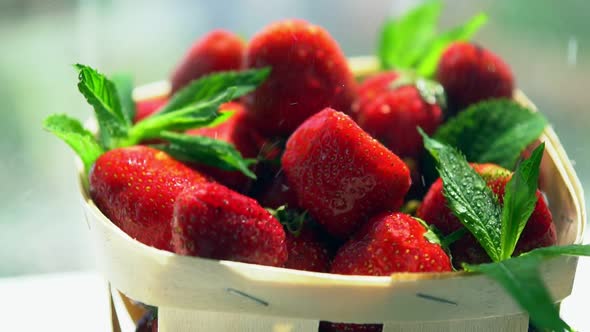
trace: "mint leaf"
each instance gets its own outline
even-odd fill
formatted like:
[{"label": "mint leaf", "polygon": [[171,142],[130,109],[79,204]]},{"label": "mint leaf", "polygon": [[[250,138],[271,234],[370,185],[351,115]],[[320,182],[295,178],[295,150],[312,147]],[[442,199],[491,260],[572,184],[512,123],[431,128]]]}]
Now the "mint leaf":
[{"label": "mint leaf", "polygon": [[499,99],[481,102],[471,106],[438,128],[432,137],[441,142],[455,147],[463,153],[470,162],[484,163],[488,162],[497,164],[505,168],[512,170],[521,152],[541,135],[547,123],[544,117],[539,112],[533,112],[513,101],[505,99]]},{"label": "mint leaf", "polygon": [[457,241],[463,237],[464,235],[468,233],[468,230],[464,227],[462,227],[454,231],[446,236],[441,240],[441,245],[448,248],[451,244]]},{"label": "mint leaf", "polygon": [[590,256],[590,245],[572,244],[574,245],[556,246],[544,247],[535,249],[529,252],[520,256],[536,255],[535,256],[550,258],[558,256]]},{"label": "mint leaf", "polygon": [[259,69],[253,69],[241,71],[231,71],[214,73],[203,77],[192,82],[188,85],[174,94],[172,98],[158,113],[165,114],[188,106],[192,104],[208,100],[231,87],[235,87],[233,98],[237,98],[250,92],[257,88],[267,78],[270,73],[270,68],[263,68]]},{"label": "mint leaf", "polygon": [[99,126],[99,135],[101,144],[104,149],[109,149],[115,147],[119,139],[126,137],[129,126],[122,111],[118,95],[115,86],[107,77],[90,67],[76,63],[74,67],[78,70],[79,76],[78,89],[85,97],[90,105],[93,106]]},{"label": "mint leaf", "polygon": [[487,22],[487,15],[481,13],[476,15],[463,25],[456,27],[451,30],[444,33],[431,40],[427,48],[421,56],[419,63],[415,66],[419,75],[426,77],[432,77],[436,70],[440,58],[447,46],[454,42],[469,40],[479,29],[483,25]]},{"label": "mint leaf", "polygon": [[435,34],[437,21],[441,11],[442,5],[439,1],[430,1],[410,11],[402,17],[398,18],[392,18],[385,22],[381,30],[378,52],[381,68],[386,70],[393,68],[411,68],[422,55],[423,51]]},{"label": "mint leaf", "polygon": [[226,142],[203,136],[195,136],[164,131],[158,136],[171,144],[156,147],[165,151],[175,158],[180,160],[199,163],[230,171],[239,171],[250,178],[256,179],[255,175],[248,167],[256,161],[249,159],[244,159],[234,146]]},{"label": "mint leaf", "polygon": [[539,175],[539,169],[544,149],[544,142],[533,151],[530,158],[520,163],[505,188],[504,203],[502,213],[501,259],[506,259],[510,258],[516,246],[518,240],[527,222],[535,207],[537,200],[536,192]]},{"label": "mint leaf", "polygon": [[559,313],[546,287],[539,274],[539,266],[543,261],[539,256],[533,255],[525,255],[495,263],[476,265],[465,265],[464,270],[472,272],[480,272],[497,281],[514,299],[521,307],[527,311],[534,325],[540,328],[546,328],[552,331],[568,331],[572,329],[559,317]]},{"label": "mint leaf", "polygon": [[495,196],[484,180],[473,169],[459,152],[453,148],[428,137],[420,128],[419,130],[424,140],[425,146],[437,163],[437,169],[443,182],[443,193],[451,210],[461,222],[474,236],[493,261],[500,261],[500,249],[501,210]]},{"label": "mint leaf", "polygon": [[[220,123],[218,110],[221,104],[232,100],[235,96],[236,88],[232,87],[220,92],[208,99],[165,113],[157,113],[137,123],[131,130],[127,144],[132,145],[145,139],[160,137],[163,131],[181,131],[210,125],[215,122]],[[224,115],[222,120],[227,120],[230,116]]]},{"label": "mint leaf", "polygon": [[505,260],[501,262],[477,265],[463,265],[466,271],[483,273],[495,280],[512,296],[523,309],[527,311],[534,325],[542,329],[547,329],[553,331],[571,331],[570,327],[561,319],[550,295],[539,275],[539,266],[545,259],[560,256],[590,256],[590,245],[583,245],[555,246],[538,248],[522,255]]},{"label": "mint leaf", "polygon": [[83,128],[82,124],[78,120],[62,114],[54,114],[46,118],[43,122],[43,128],[57,136],[70,146],[77,154],[83,162],[86,172],[88,172],[96,160],[104,151],[97,141],[93,134],[89,131]]},{"label": "mint leaf", "polygon": [[110,77],[115,86],[118,94],[121,105],[122,111],[123,116],[128,125],[131,125],[135,116],[136,110],[135,103],[132,96],[134,86],[132,76],[125,74],[117,74]]},{"label": "mint leaf", "polygon": [[215,127],[229,120],[235,113],[235,111],[227,110],[220,110],[220,112],[216,118],[211,122],[205,126],[203,127]]}]

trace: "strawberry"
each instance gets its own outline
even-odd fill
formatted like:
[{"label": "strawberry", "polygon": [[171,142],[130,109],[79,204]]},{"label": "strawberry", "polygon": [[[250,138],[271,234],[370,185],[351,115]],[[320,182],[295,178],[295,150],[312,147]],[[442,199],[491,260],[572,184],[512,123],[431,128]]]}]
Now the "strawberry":
[{"label": "strawberry", "polygon": [[278,219],[285,229],[288,255],[288,259],[284,266],[287,268],[301,270],[320,272],[328,272],[330,263],[330,256],[327,245],[324,243],[321,231],[313,220],[308,216],[307,212],[301,212],[298,210],[284,205],[274,209],[268,209],[270,213]]},{"label": "strawberry", "polygon": [[321,240],[318,230],[317,230],[305,225],[299,234],[294,234],[287,232],[286,239],[288,254],[288,259],[284,266],[287,268],[301,270],[320,272],[328,272],[330,264],[330,258],[328,250]]},{"label": "strawberry", "polygon": [[[515,249],[514,255],[529,251],[535,248],[548,246],[556,244],[556,235],[551,213],[548,208],[541,192],[537,189],[537,202],[532,214],[529,218]],[[442,234],[447,235],[463,227],[461,223],[448,207],[442,190],[443,184],[439,177],[431,186],[418,210],[417,215],[428,223],[435,226]],[[476,264],[491,261],[486,253],[471,234],[466,234],[459,240],[451,245],[451,251],[453,255],[453,262],[459,268],[462,262]],[[497,165],[489,164],[472,164],[473,168],[481,175],[497,197],[500,204],[502,205],[505,187],[513,173]]]},{"label": "strawberry", "polygon": [[333,323],[324,321],[320,321],[318,332],[381,332],[383,328],[383,324],[364,324],[342,323]]},{"label": "strawberry", "polygon": [[[366,275],[385,276],[398,272],[443,272],[452,271],[450,258],[439,245],[431,242],[426,237],[427,229],[417,220],[406,214],[400,213],[383,213],[374,217],[367,223],[346,243],[339,249],[332,263],[331,273],[351,275]],[[381,331],[382,325],[378,324],[352,324],[323,322],[323,331]]]},{"label": "strawberry", "polygon": [[347,61],[335,40],[323,28],[301,20],[285,20],[271,25],[253,37],[247,48],[246,63],[248,68],[257,68],[269,66],[273,69],[268,79],[255,91],[245,97],[245,102],[256,124],[264,135],[287,137],[308,117],[327,107],[331,107],[348,113],[355,96],[355,80],[348,66]]},{"label": "strawberry", "polygon": [[136,112],[134,117],[133,122],[136,123],[150,116],[155,113],[168,102],[169,99],[168,96],[161,96],[159,97],[142,100],[136,102]]},{"label": "strawberry", "polygon": [[374,217],[368,222],[347,242],[339,249],[332,263],[331,273],[354,275],[373,275],[382,276],[397,272],[438,272],[451,271],[450,258],[438,244],[429,242],[425,236],[427,229],[417,220],[407,214],[397,213],[382,213]]},{"label": "strawberry", "polygon": [[514,87],[513,75],[509,66],[498,56],[490,51],[476,45],[465,42],[455,42],[448,47],[442,55],[437,68],[436,78],[443,86],[446,92],[449,103],[456,110],[461,110],[470,105],[479,101],[494,98],[511,98]]},{"label": "strawberry", "polygon": [[[245,108],[242,103],[232,102],[220,105],[220,112],[230,111],[234,112],[230,119],[214,127],[204,127],[187,131],[188,135],[204,136],[230,143],[237,149],[244,158],[257,158],[266,141],[256,130],[248,120]],[[243,193],[248,190],[251,180],[242,173],[238,171],[225,171],[215,167],[198,165],[196,169],[212,177],[221,183],[233,189]]]},{"label": "strawberry", "polygon": [[235,34],[231,32],[223,30],[214,30],[197,40],[190,48],[176,68],[171,76],[171,95],[192,81],[212,72],[221,71],[237,70],[241,68],[245,49],[245,44],[243,40]]},{"label": "strawberry", "polygon": [[182,192],[177,198],[174,207],[174,215],[172,223],[172,243],[173,251],[179,254],[274,266],[281,266],[287,261],[287,250],[285,242],[285,233],[280,223],[254,200],[229,189],[222,185],[215,183],[198,183]]},{"label": "strawberry", "polygon": [[421,127],[427,134],[432,134],[441,123],[443,118],[442,111],[435,98],[427,100],[422,95],[416,84],[404,84],[400,82],[403,78],[394,72],[387,72],[378,74],[362,84],[359,93],[360,97],[355,106],[355,112],[356,120],[360,127],[392,151],[402,158],[408,157],[417,159],[423,151],[423,141],[416,128]]},{"label": "strawberry", "polygon": [[89,173],[89,184],[90,194],[97,207],[116,225],[130,236],[145,244],[161,249],[170,250],[171,228],[171,222],[173,214],[173,204],[179,193],[187,187],[206,180],[202,175],[181,163],[173,159],[164,152],[144,146],[117,148],[106,152],[99,157]]},{"label": "strawberry", "polygon": [[376,213],[386,210],[393,211],[401,205],[411,183],[408,167],[394,154],[365,132],[349,116],[331,109],[327,108],[307,119],[288,140],[282,159],[282,166],[290,186],[296,194],[299,206],[309,211],[310,215],[332,235],[344,239],[353,232],[370,217]]},{"label": "strawberry", "polygon": [[363,108],[364,104],[373,100],[378,95],[386,91],[393,81],[394,81],[400,76],[398,72],[394,71],[389,71],[383,72],[365,78],[363,82],[357,86],[357,97],[352,106],[351,118],[357,120],[359,110]]},{"label": "strawberry", "polygon": [[157,332],[158,330],[158,320],[156,310],[158,309],[150,309],[143,315],[137,323],[136,327],[135,332]]}]

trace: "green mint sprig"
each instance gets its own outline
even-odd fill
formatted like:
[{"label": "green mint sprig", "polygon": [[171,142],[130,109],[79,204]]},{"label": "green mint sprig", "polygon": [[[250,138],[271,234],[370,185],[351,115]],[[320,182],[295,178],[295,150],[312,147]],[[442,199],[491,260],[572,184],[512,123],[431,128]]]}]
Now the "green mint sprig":
[{"label": "green mint sprig", "polygon": [[160,138],[165,140],[169,143],[155,146],[166,152],[176,159],[183,161],[198,161],[199,163],[230,171],[237,170],[241,172],[252,179],[256,179],[256,175],[248,168],[257,161],[254,159],[244,159],[240,154],[230,143],[204,136],[197,136],[181,134],[173,132],[165,131],[160,134]]},{"label": "green mint sprig", "polygon": [[267,78],[270,73],[270,68],[266,68],[243,70],[245,71],[234,71],[220,72],[207,75],[190,83],[184,88],[176,92],[171,99],[158,113],[167,113],[184,108],[192,104],[209,100],[214,96],[222,93],[230,87],[235,87],[236,91],[234,93],[235,97],[242,96],[254,90]]},{"label": "green mint sprig", "polygon": [[515,249],[517,242],[533,211],[537,202],[536,190],[539,179],[539,175],[540,165],[545,145],[542,143],[533,151],[532,155],[517,166],[516,170],[509,181],[506,185],[502,210],[501,223],[501,242],[500,246],[501,260],[507,259],[511,257]]},{"label": "green mint sprig", "polygon": [[134,86],[133,79],[131,75],[125,74],[116,74],[111,77],[111,79],[114,84],[118,94],[120,102],[123,115],[127,123],[132,124],[134,118],[136,113],[136,108],[135,103],[133,99],[132,94]]},{"label": "green mint sprig", "polygon": [[502,211],[495,196],[482,177],[473,170],[463,155],[455,149],[430,138],[420,129],[421,134],[424,140],[425,147],[436,161],[438,171],[443,182],[443,193],[451,210],[474,236],[488,255],[494,261],[499,261],[502,256],[500,251],[501,231],[501,218]]},{"label": "green mint sprig", "polygon": [[469,40],[487,20],[487,16],[482,13],[475,15],[466,23],[441,34],[437,34],[437,25],[443,4],[439,1],[430,1],[407,12],[404,16],[397,18],[389,18],[382,26],[377,54],[383,70],[398,69],[414,69],[420,76],[433,77],[440,57],[446,47],[453,42]]},{"label": "green mint sprig", "polygon": [[75,119],[63,114],[55,114],[46,118],[43,123],[44,128],[61,139],[73,149],[78,155],[82,161],[86,170],[89,170],[99,156],[104,153],[104,148],[97,140],[93,133],[92,133],[83,127],[79,120]]},{"label": "green mint sprig", "polygon": [[[539,271],[539,266],[548,258],[565,255],[590,256],[590,245],[556,246],[536,249],[516,257],[511,257],[517,242],[534,208],[537,199],[536,195],[540,164],[544,149],[544,144],[539,145],[528,158],[520,163],[505,188],[504,203],[501,207],[483,180],[469,165],[464,158],[456,149],[430,138],[420,130],[424,140],[426,148],[432,155],[435,160],[443,182],[443,193],[450,208],[460,221],[482,246],[493,262],[488,264],[472,265],[464,264],[465,271],[483,273],[498,282],[530,316],[533,324],[540,328],[556,331],[568,331],[572,329],[561,319],[548,290],[542,280]],[[473,192],[479,188],[480,192]]]},{"label": "green mint sprig", "polygon": [[505,99],[498,99],[480,102],[471,106],[439,127],[433,136],[437,140],[457,148],[464,153],[469,161],[482,163],[487,162],[494,163],[508,169],[513,169],[522,151],[539,137],[547,125],[547,121],[541,113],[533,111],[511,100]]},{"label": "green mint sprig", "polygon": [[173,141],[167,148],[183,151],[195,151],[185,155],[187,161],[206,163],[223,169],[240,171],[250,177],[255,175],[247,168],[253,161],[244,159],[233,145],[211,139],[194,139],[187,135],[173,132],[218,124],[228,119],[231,113],[219,113],[219,105],[250,92],[263,82],[270,73],[270,69],[266,68],[235,72],[222,72],[209,75],[193,82],[176,94],[163,110],[135,124],[131,123],[135,112],[135,106],[131,97],[132,84],[129,78],[121,77],[111,80],[91,67],[79,64],[74,65],[79,74],[78,88],[93,108],[98,124],[98,139],[81,125],[81,121],[62,115],[50,115],[43,123],[44,128],[53,133],[63,140],[81,157],[87,173],[101,153],[115,148],[135,145],[147,139],[156,139]]},{"label": "green mint sprig", "polygon": [[554,246],[535,249],[522,255],[499,262],[476,265],[463,264],[466,271],[482,273],[495,280],[506,290],[523,309],[527,311],[533,324],[539,328],[554,331],[572,331],[572,329],[566,322],[562,320],[550,294],[540,276],[539,267],[547,259],[559,256],[590,256],[590,245],[569,245],[565,246]]},{"label": "green mint sprig", "polygon": [[[499,99],[480,102],[471,106],[440,126],[432,137],[440,142],[454,147],[463,153],[469,162],[484,163],[493,163],[508,169],[513,170],[519,157],[523,151],[539,137],[547,125],[547,121],[541,113],[533,111],[513,101],[505,99]],[[427,183],[434,181],[437,176],[433,160],[429,155],[425,155],[422,160],[424,177]]]}]

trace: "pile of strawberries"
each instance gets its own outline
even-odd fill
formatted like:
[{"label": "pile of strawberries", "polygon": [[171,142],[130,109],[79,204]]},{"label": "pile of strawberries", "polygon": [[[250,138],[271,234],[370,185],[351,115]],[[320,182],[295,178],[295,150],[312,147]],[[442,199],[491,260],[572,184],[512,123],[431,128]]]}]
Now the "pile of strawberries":
[{"label": "pile of strawberries", "polygon": [[[395,272],[442,272],[460,268],[462,262],[477,263],[490,260],[471,234],[466,234],[448,248],[443,248],[428,226],[433,224],[443,236],[461,229],[461,224],[446,205],[440,178],[429,189],[424,187],[420,165],[425,150],[417,126],[430,135],[447,119],[473,103],[492,98],[511,98],[514,85],[511,70],[501,59],[489,51],[471,43],[457,42],[447,48],[439,61],[433,95],[424,94],[424,81],[400,71],[382,72],[360,80],[354,76],[342,51],[325,29],[301,20],[286,20],[268,26],[246,43],[231,32],[214,30],[192,46],[171,77],[172,89],[170,96],[136,102],[136,122],[155,114],[177,92],[190,82],[213,72],[271,67],[270,76],[254,91],[241,98],[222,105],[220,111],[233,110],[233,116],[223,124],[187,131],[191,135],[205,136],[230,143],[246,158],[257,158],[258,163],[250,168],[258,175],[255,181],[236,171],[227,171],[199,164],[181,162],[147,144],[110,150],[101,155],[89,172],[89,189],[93,201],[110,220],[133,238],[147,245],[181,254],[312,271],[354,275],[388,275]],[[555,228],[546,203],[539,191],[539,199],[517,246],[516,253],[556,243]],[[494,164],[472,164],[500,199],[512,172]],[[381,331],[381,325],[359,325],[322,322],[321,331]],[[424,199],[416,212],[406,209],[409,197]]]}]

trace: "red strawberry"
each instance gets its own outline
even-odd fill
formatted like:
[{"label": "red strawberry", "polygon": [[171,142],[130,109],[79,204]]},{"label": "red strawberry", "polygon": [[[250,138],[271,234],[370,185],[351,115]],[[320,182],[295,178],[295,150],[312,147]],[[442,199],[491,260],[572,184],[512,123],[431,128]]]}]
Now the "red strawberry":
[{"label": "red strawberry", "polygon": [[356,120],[360,127],[399,156],[403,158],[409,157],[418,158],[424,149],[422,139],[416,128],[421,127],[427,134],[432,134],[441,123],[443,118],[441,109],[435,100],[425,100],[415,84],[395,86],[398,77],[396,73],[387,72],[377,75],[361,85],[368,85],[361,89],[360,98],[355,111]]},{"label": "red strawberry", "polygon": [[465,42],[457,42],[450,45],[444,52],[439,62],[436,75],[436,79],[442,84],[446,92],[449,103],[456,110],[460,110],[476,102],[493,98],[511,98],[514,87],[513,75],[509,66],[499,57],[490,51],[476,45]]},{"label": "red strawberry", "polygon": [[318,332],[381,332],[383,328],[383,324],[363,324],[341,323],[333,323],[324,321],[320,321]]},{"label": "red strawberry", "polygon": [[260,131],[265,135],[287,137],[308,117],[327,107],[331,107],[348,113],[355,96],[355,80],[348,66],[347,61],[335,40],[323,28],[301,20],[285,20],[269,26],[250,41],[247,52],[246,63],[249,68],[272,67],[270,75],[264,83],[244,99]]},{"label": "red strawberry", "polygon": [[173,94],[192,81],[212,72],[220,71],[237,70],[241,68],[245,46],[244,41],[239,37],[231,32],[223,30],[214,30],[196,41],[187,52],[182,60],[175,69],[171,77],[172,93]]},{"label": "red strawberry", "polygon": [[452,271],[449,257],[439,245],[429,242],[424,236],[427,230],[419,221],[406,214],[397,212],[395,213],[382,213],[373,218],[367,223],[346,243],[338,251],[332,263],[331,273],[354,275],[375,275],[380,276],[389,275],[396,272],[437,272]]},{"label": "red strawberry", "polygon": [[328,272],[330,264],[330,259],[328,250],[319,237],[316,230],[305,227],[298,236],[287,232],[286,238],[287,242],[288,259],[284,266],[287,268],[301,270],[320,272]]},{"label": "red strawberry", "polygon": [[287,261],[287,250],[285,242],[285,233],[281,224],[254,200],[229,189],[222,185],[215,183],[201,183],[187,189],[178,196],[174,208],[172,243],[174,251],[180,254],[274,266],[281,266]]},{"label": "red strawberry", "polygon": [[[548,208],[541,192],[537,191],[537,202],[535,208],[526,225],[515,249],[514,256],[535,248],[549,246],[556,243],[556,235],[551,213]],[[447,206],[447,202],[442,193],[443,182],[439,177],[430,188],[417,212],[418,217],[438,228],[443,234],[447,235],[463,226]],[[453,263],[460,268],[462,262],[473,264],[481,263],[490,261],[489,257],[471,234],[467,234],[451,245],[451,251],[453,255]],[[499,166],[492,164],[472,164],[473,168],[481,175],[498,198],[500,204],[503,204],[504,189],[511,176],[511,172]]]},{"label": "red strawberry", "polygon": [[358,97],[355,101],[352,106],[352,111],[351,115],[356,121],[359,111],[364,104],[373,100],[377,95],[382,93],[387,90],[390,85],[394,81],[399,77],[399,73],[392,71],[384,72],[371,76],[367,77],[362,83],[358,85],[357,90]]},{"label": "red strawberry", "polygon": [[306,120],[293,134],[289,139],[281,161],[288,182],[298,198],[299,206],[309,211],[312,217],[331,234],[344,239],[353,232],[373,214],[386,210],[391,211],[400,207],[411,183],[408,167],[394,154],[365,132],[351,119],[343,113],[327,108]]},{"label": "red strawberry", "polygon": [[130,236],[145,244],[161,249],[170,250],[171,226],[174,202],[179,193],[187,187],[206,181],[202,175],[181,163],[173,159],[164,152],[145,146],[135,146],[133,147],[119,148],[108,151],[99,157],[90,171],[89,178],[90,194],[97,207],[116,225]]},{"label": "red strawberry", "polygon": [[155,113],[168,102],[169,99],[168,96],[162,96],[143,100],[136,102],[136,112],[132,123],[136,123],[150,116]]},{"label": "red strawberry", "polygon": [[278,208],[270,211],[281,223],[285,229],[288,255],[288,259],[284,266],[287,268],[301,270],[320,272],[328,272],[330,263],[330,253],[320,230],[311,219],[306,212],[302,213],[295,209],[282,206]]},{"label": "red strawberry", "polygon": [[[224,141],[232,144],[241,154],[245,158],[255,158],[259,156],[260,151],[266,142],[251,124],[248,120],[246,112],[242,104],[235,102],[231,102],[220,105],[220,112],[230,111],[235,112],[227,121],[213,127],[204,127],[187,131],[187,134],[199,136],[204,136]],[[216,167],[204,166],[197,166],[198,170],[212,177],[221,183],[231,188],[240,192],[246,192],[251,182],[249,178],[239,171],[225,171]]]},{"label": "red strawberry", "polygon": [[[438,244],[431,243],[425,238],[426,228],[418,221],[407,214],[399,213],[383,213],[373,218],[363,226],[361,230],[339,249],[332,263],[331,273],[354,275],[365,275],[386,276],[396,272],[444,272],[451,271],[451,265],[450,258]],[[382,324],[355,324],[333,323],[324,322],[322,331],[381,331]]]}]

